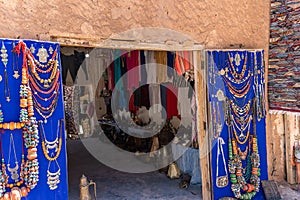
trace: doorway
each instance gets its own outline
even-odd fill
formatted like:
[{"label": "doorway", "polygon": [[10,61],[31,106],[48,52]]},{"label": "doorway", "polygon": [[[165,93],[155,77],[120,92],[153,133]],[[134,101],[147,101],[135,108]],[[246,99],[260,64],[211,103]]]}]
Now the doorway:
[{"label": "doorway", "polygon": [[[79,179],[83,173],[97,183],[98,199],[192,199],[201,197],[201,178],[199,153],[199,129],[193,130],[197,124],[195,87],[194,68],[189,69],[185,64],[195,67],[195,62],[200,64],[195,57],[201,57],[201,51],[162,51],[121,49],[96,49],[69,47],[62,47],[62,57],[63,79],[65,86],[65,95],[67,127],[68,139],[67,143],[70,198],[75,199],[79,196]],[[138,162],[144,169],[143,173],[133,170],[139,168],[132,164],[132,160],[121,160],[126,167],[119,165],[120,161],[110,157],[110,148],[103,150],[91,148],[98,140],[106,144],[114,144],[118,151],[123,150],[139,156],[133,163]],[[168,165],[174,162],[182,174],[177,180],[168,178]],[[124,83],[131,84],[132,80],[137,81],[139,85],[124,94]],[[145,51],[149,54],[157,54],[156,60],[148,62],[143,60],[141,53],[145,55]],[[147,130],[159,130],[157,135],[149,133],[148,137],[136,138],[140,131],[147,137]],[[148,74],[147,79],[160,80],[159,84],[153,82],[147,83],[143,78],[142,70]],[[122,72],[122,68],[129,63],[143,67],[135,68]],[[172,76],[169,81],[159,77],[162,73]],[[116,78],[116,66],[120,67],[119,79]],[[112,58],[117,51],[121,51],[121,55],[117,56],[118,60]],[[106,166],[99,162],[99,158],[105,158]],[[184,152],[179,146],[186,142]],[[174,57],[168,64],[168,54]],[[176,137],[177,130],[181,131],[180,137]],[[166,58],[165,64],[157,60]],[[166,65],[170,67],[158,68],[159,65]],[[156,68],[156,75],[153,76],[153,68]],[[124,78],[120,87],[120,77]],[[128,71],[132,72],[126,76],[123,75]],[[175,69],[175,61],[177,65],[181,68]],[[69,63],[73,55],[73,63]],[[191,114],[185,118],[186,112]],[[176,61],[176,54],[180,59]],[[176,143],[173,139],[181,141]],[[119,158],[123,158],[122,154]]]}]

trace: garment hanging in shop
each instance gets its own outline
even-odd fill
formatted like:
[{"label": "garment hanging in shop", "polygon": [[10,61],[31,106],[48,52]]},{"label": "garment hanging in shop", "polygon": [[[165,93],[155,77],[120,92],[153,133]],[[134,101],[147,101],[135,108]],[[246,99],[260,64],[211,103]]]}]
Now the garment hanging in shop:
[{"label": "garment hanging in shop", "polygon": [[166,69],[167,63],[167,52],[165,51],[154,51],[154,58],[156,63],[157,69],[157,79],[158,83],[162,83],[167,81],[167,67]]},{"label": "garment hanging in shop", "polygon": [[[62,75],[63,83],[65,86],[68,72],[69,70],[73,83],[74,83],[76,79],[78,72],[78,71],[80,67],[83,63],[85,58],[85,53],[83,52],[79,52],[75,50],[74,49],[74,54],[70,55],[67,55],[61,54],[62,72]],[[88,75],[87,70],[85,65],[83,65],[82,68],[85,74],[86,78],[88,78]]]},{"label": "garment hanging in shop", "polygon": [[114,81],[116,85],[117,83],[121,77],[122,76],[121,67],[121,50],[114,50],[113,53],[114,69]]},{"label": "garment hanging in shop", "polygon": [[111,62],[108,68],[107,67],[108,82],[108,90],[112,90],[111,91],[113,90],[115,85],[114,78],[114,62]]},{"label": "garment hanging in shop", "polygon": [[167,111],[167,118],[170,118],[174,116],[178,116],[178,111],[177,107],[178,101],[177,97],[178,95],[178,89],[171,84],[168,84],[167,87],[166,105]]},{"label": "garment hanging in shop", "polygon": [[175,53],[173,52],[168,51],[167,54],[167,67],[168,65],[167,70],[167,74],[168,78],[172,78],[174,75],[174,65]]},{"label": "garment hanging in shop", "polygon": [[125,55],[127,67],[128,78],[127,83],[128,83],[127,87],[130,91],[134,91],[139,85],[139,73],[135,73],[139,69],[135,69],[135,67],[139,66],[139,51],[135,50],[133,51],[127,52]]},{"label": "garment hanging in shop", "polygon": [[154,51],[144,51],[144,52],[146,59],[146,63],[147,69],[146,67],[147,75],[147,82],[150,83],[156,83],[157,79],[157,70],[155,66]]},{"label": "garment hanging in shop", "polygon": [[140,68],[141,66],[139,76],[140,85],[143,85],[147,83],[147,76],[146,63],[146,59],[144,50],[141,50],[140,53]]}]

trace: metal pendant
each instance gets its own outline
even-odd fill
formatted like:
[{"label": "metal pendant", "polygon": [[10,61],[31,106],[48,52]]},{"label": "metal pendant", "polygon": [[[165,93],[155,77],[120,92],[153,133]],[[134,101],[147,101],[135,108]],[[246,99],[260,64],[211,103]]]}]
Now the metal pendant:
[{"label": "metal pendant", "polygon": [[48,51],[49,51],[50,54],[53,54],[53,50],[54,51],[52,47],[53,46],[50,46]]},{"label": "metal pendant", "polygon": [[[47,173],[47,183],[49,187],[50,190],[54,190],[58,188],[58,184],[60,183],[60,176],[61,174],[60,167],[57,160],[53,160],[55,161],[49,161]],[[55,163],[58,168],[59,169],[55,172],[50,172],[50,168],[51,162],[55,162]]]},{"label": "metal pendant", "polygon": [[238,67],[240,65],[241,59],[239,53],[236,53],[235,58],[235,63]]},{"label": "metal pendant", "polygon": [[38,51],[37,55],[39,58],[39,62],[44,63],[48,62],[47,61],[47,57],[48,59],[49,55],[46,49],[42,46],[42,47],[38,49]]},{"label": "metal pendant", "polygon": [[57,152],[58,148],[57,149],[58,145],[58,140],[57,143],[53,144],[46,144],[48,143],[45,144],[47,151],[47,153],[49,153],[49,149],[55,149],[55,152]]},{"label": "metal pendant", "polygon": [[224,93],[220,88],[217,92],[216,97],[217,95],[218,101],[225,101],[225,97]]},{"label": "metal pendant", "polygon": [[35,49],[36,50],[34,46],[32,45],[34,44],[31,44],[30,51],[33,53],[35,53]]},{"label": "metal pendant", "polygon": [[227,186],[228,184],[228,176],[226,175],[227,176],[222,176],[216,177],[216,185],[218,188],[222,188]]},{"label": "metal pendant", "polygon": [[18,79],[20,76],[18,71],[14,71],[14,73],[13,77],[16,79]]},{"label": "metal pendant", "polygon": [[3,40],[2,42],[2,47],[0,51],[1,51],[1,55],[0,55],[2,59],[1,60],[3,63],[6,69],[6,66],[8,61],[8,57],[7,50],[5,46]]},{"label": "metal pendant", "polygon": [[9,173],[10,171],[11,177],[16,183],[18,181],[19,177],[18,173],[19,165],[18,167],[18,162],[15,162],[15,166],[16,165],[14,168],[10,168],[10,164],[7,164],[8,169]]}]

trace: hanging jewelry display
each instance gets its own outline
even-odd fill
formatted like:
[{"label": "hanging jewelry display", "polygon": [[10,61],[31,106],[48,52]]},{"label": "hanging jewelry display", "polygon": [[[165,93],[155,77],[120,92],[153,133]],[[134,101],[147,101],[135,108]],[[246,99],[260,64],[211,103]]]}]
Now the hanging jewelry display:
[{"label": "hanging jewelry display", "polygon": [[16,79],[18,79],[20,77],[19,73],[18,60],[18,56],[16,52],[14,51],[15,49],[15,43],[13,43],[13,51],[12,49],[13,55],[13,64],[12,64],[14,75],[12,76]]},{"label": "hanging jewelry display", "polygon": [[[9,154],[7,168],[11,175],[11,179],[15,181],[16,182],[18,181],[19,177],[18,172],[19,168],[19,164],[17,159],[15,146],[13,136],[14,135],[10,134],[10,139],[9,150]],[[15,163],[15,167],[11,168],[10,165],[11,167],[11,150],[13,150]]]},{"label": "hanging jewelry display", "polygon": [[[8,183],[8,178],[0,178],[2,184],[4,184],[6,188],[10,188],[12,191],[4,193],[4,189],[2,193],[0,193],[0,197],[8,197],[14,194],[18,195],[20,197],[25,197],[29,193],[31,189],[35,188],[39,179],[39,165],[37,157],[37,146],[39,141],[38,132],[38,128],[33,108],[32,94],[31,90],[29,86],[28,77],[28,70],[27,63],[23,62],[22,66],[22,77],[19,94],[20,96],[20,113],[18,122],[4,122],[5,118],[4,115],[2,121],[0,124],[0,129],[7,130],[14,130],[21,129],[23,137],[22,152],[22,161],[20,171],[20,175],[18,175],[19,182],[17,181],[16,170],[9,170],[12,174],[12,179],[16,182],[12,183]],[[26,55],[24,51],[27,48],[24,42],[20,41],[16,46],[14,50],[19,56],[23,50],[23,61],[26,59]],[[3,177],[7,177],[6,173],[6,169],[4,160],[4,156],[2,156],[2,171]],[[24,151],[24,145],[27,151],[27,159],[25,162]]]},{"label": "hanging jewelry display", "polygon": [[1,54],[0,53],[2,64],[3,62],[4,68],[4,92],[5,98],[7,102],[10,102],[10,92],[8,80],[7,65],[8,61],[8,57],[7,50],[5,46],[3,41],[2,41]]},{"label": "hanging jewelry display", "polygon": [[[217,146],[217,160],[216,179],[216,186],[220,188],[225,187],[228,185],[228,173],[226,165],[225,157],[222,144],[223,146],[225,143],[223,139],[224,138],[219,137],[218,139]],[[220,154],[222,155],[222,159],[223,165],[225,171],[225,175],[221,176],[219,176],[219,158]]]},{"label": "hanging jewelry display", "polygon": [[[231,184],[231,188],[233,192],[235,197],[241,199],[252,199],[259,190],[260,186],[260,158],[258,151],[257,140],[255,120],[253,120],[253,129],[252,148],[252,152],[250,157],[251,163],[251,172],[250,183],[247,183],[244,176],[243,171],[245,171],[242,166],[242,160],[240,155],[238,152],[237,142],[231,136],[230,124],[228,127],[229,143],[228,149],[229,147],[229,159],[228,166],[230,174]],[[246,193],[242,194],[241,189]]]},{"label": "hanging jewelry display", "polygon": [[[60,154],[62,146],[62,139],[63,123],[63,119],[62,119],[58,121],[58,123],[57,130],[59,131],[59,135],[57,131],[57,137],[52,141],[47,141],[46,137],[42,123],[42,121],[39,122],[40,132],[42,140],[42,148],[44,155],[49,162],[48,166],[47,175],[47,183],[50,189],[51,190],[55,190],[60,181],[60,168],[59,164],[57,160]],[[53,161],[56,165],[58,169],[56,172],[50,172],[50,166]],[[50,149],[51,151],[53,148],[55,152],[55,156],[52,151],[51,156],[49,156]]]},{"label": "hanging jewelry display", "polygon": [[[260,182],[260,159],[257,146],[256,123],[257,102],[252,93],[252,86],[257,80],[258,74],[255,66],[256,58],[253,53],[248,53],[244,54],[240,52],[233,53],[229,52],[228,55],[228,63],[225,62],[225,69],[220,64],[219,69],[227,89],[225,105],[225,120],[228,130],[228,142],[229,156],[228,167],[230,175],[231,189],[237,199],[251,199],[259,192]],[[246,67],[248,62],[250,67]],[[245,148],[245,145],[248,141],[248,144]]]},{"label": "hanging jewelry display", "polygon": [[[50,59],[46,64],[42,64],[36,60],[33,54],[29,50],[27,55],[29,70],[29,83],[34,93],[33,98],[34,107],[41,117],[42,116],[44,119],[45,124],[48,118],[52,116],[57,106],[59,94],[60,83],[59,81],[60,73],[58,65],[58,61],[57,48],[56,48],[52,55]],[[43,106],[45,104],[48,106]],[[41,47],[44,49],[46,48]]]},{"label": "hanging jewelry display", "polygon": [[257,116],[256,116],[259,122],[263,117],[264,119],[266,112],[264,103],[265,101],[265,97],[264,93],[265,93],[263,88],[264,82],[264,62],[262,52],[258,52],[259,57],[261,57],[261,63],[259,67],[258,68],[258,64],[256,52],[254,54],[254,86],[255,97],[257,102],[256,109]]}]

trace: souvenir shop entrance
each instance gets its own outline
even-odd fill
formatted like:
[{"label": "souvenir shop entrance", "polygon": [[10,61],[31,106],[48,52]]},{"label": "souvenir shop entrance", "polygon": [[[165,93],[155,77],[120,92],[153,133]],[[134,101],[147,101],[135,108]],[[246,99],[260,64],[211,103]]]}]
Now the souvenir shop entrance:
[{"label": "souvenir shop entrance", "polygon": [[[208,162],[204,152],[200,152],[206,139],[203,121],[206,121],[204,81],[201,63],[202,49],[189,50],[185,49],[174,50],[162,49],[149,50],[149,48],[124,49],[71,47],[61,47],[61,59],[63,75],[66,123],[68,138],[67,142],[69,183],[70,198],[79,196],[78,184],[82,173],[97,183],[97,194],[100,199],[118,199],[144,197],[144,199],[159,198],[180,198],[199,199],[202,195],[203,177],[209,180],[207,173]],[[200,166],[200,162],[205,164],[204,171]]]}]

